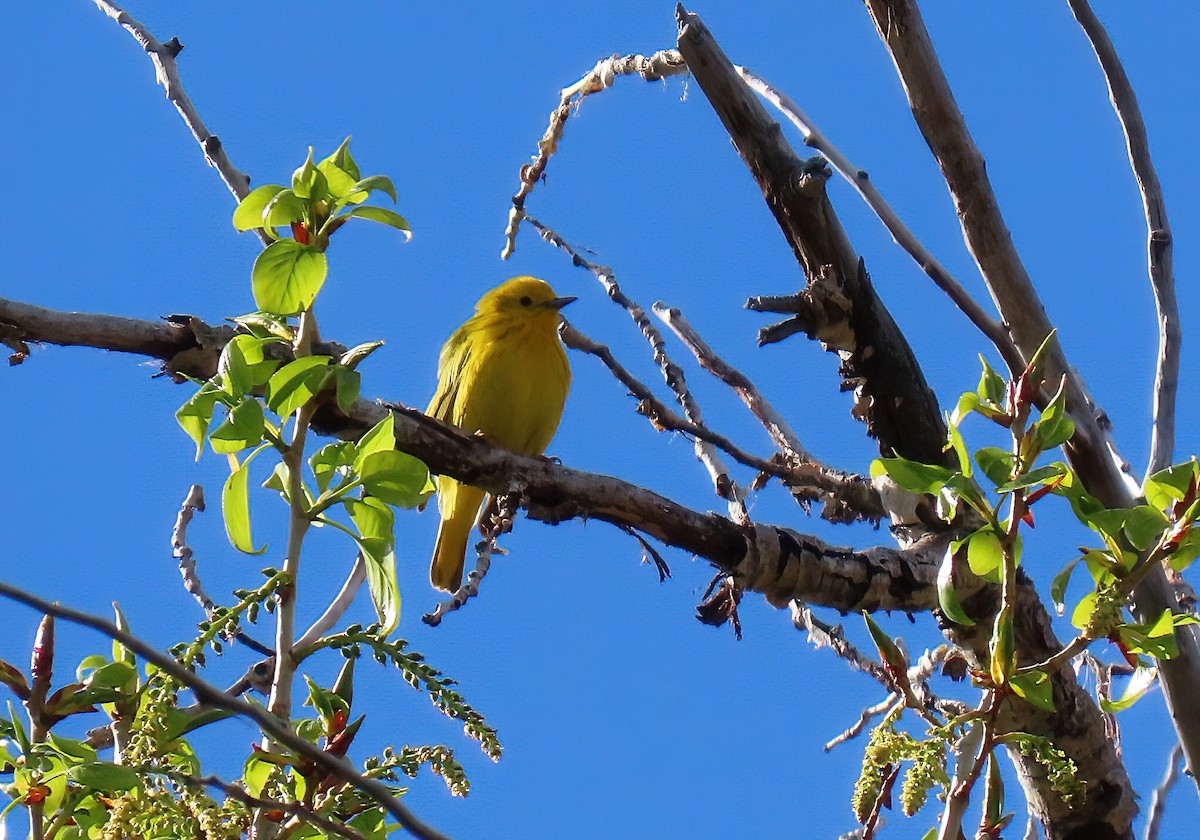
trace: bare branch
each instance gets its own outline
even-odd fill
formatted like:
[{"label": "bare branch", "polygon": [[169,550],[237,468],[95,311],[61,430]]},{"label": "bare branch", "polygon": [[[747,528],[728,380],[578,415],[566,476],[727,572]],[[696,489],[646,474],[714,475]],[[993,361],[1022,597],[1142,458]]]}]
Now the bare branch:
[{"label": "bare branch", "polygon": [[559,104],[551,113],[548,128],[538,144],[538,152],[529,163],[521,168],[519,189],[513,197],[505,234],[505,245],[501,253],[501,259],[508,259],[515,250],[516,238],[521,222],[525,217],[526,200],[538,182],[544,178],[545,170],[551,156],[556,152],[572,110],[577,109],[584,98],[612,86],[619,75],[639,75],[647,81],[655,81],[687,72],[687,67],[676,50],[663,50],[648,57],[640,55],[613,56],[602,60],[576,83],[562,90]]},{"label": "bare branch", "polygon": [[445,835],[424,824],[381,783],[356,773],[350,765],[294,734],[286,724],[260,706],[251,704],[225,693],[140,639],[120,629],[104,619],[47,601],[0,580],[0,595],[25,605],[45,615],[50,615],[97,631],[124,646],[189,688],[199,702],[229,711],[254,722],[264,733],[337,779],[361,791],[382,807],[412,834],[425,840],[446,840]]},{"label": "bare branch", "polygon": [[890,693],[882,701],[863,709],[857,721],[825,744],[823,748],[823,752],[829,752],[838,746],[860,735],[871,720],[885,713],[898,703],[904,703],[898,693]]},{"label": "bare branch", "polygon": [[1168,758],[1167,767],[1163,777],[1153,793],[1145,827],[1144,840],[1158,840],[1162,819],[1165,813],[1166,799],[1179,777],[1179,769],[1183,754],[1183,750],[1179,744],[1175,744],[1170,751]]},{"label": "bare branch", "polygon": [[1011,369],[1020,370],[1022,366],[1020,353],[1002,324],[984,312],[982,308],[925,247],[888,204],[870,179],[867,172],[854,166],[837,147],[833,145],[794,101],[747,68],[738,66],[737,71],[750,87],[769,101],[801,131],[805,145],[817,151],[841,175],[849,182],[880,219],[896,241],[983,334],[992,342]]},{"label": "bare branch", "polygon": [[98,8],[132,35],[148,54],[155,68],[156,80],[164,89],[168,100],[175,106],[203,151],[208,164],[216,169],[229,190],[239,201],[249,193],[249,177],[234,167],[217,136],[209,132],[182,85],[175,59],[184,46],[174,37],[165,44],[157,40],[144,25],[133,18],[112,0],[93,0]]},{"label": "bare branch", "polygon": [[432,627],[437,627],[447,613],[461,609],[472,598],[478,596],[481,583],[489,571],[492,555],[506,553],[498,544],[499,537],[511,531],[520,501],[520,487],[514,484],[507,493],[497,497],[495,512],[488,521],[487,514],[490,503],[481,514],[484,518],[480,525],[484,538],[476,544],[477,558],[476,566],[468,575],[466,580],[450,598],[438,604],[432,612],[423,615],[422,621]]},{"label": "bare branch", "polygon": [[1123,130],[1130,162],[1141,196],[1147,227],[1147,256],[1149,277],[1154,295],[1159,325],[1159,342],[1153,400],[1154,421],[1146,477],[1170,465],[1174,457],[1176,398],[1178,389],[1182,335],[1173,270],[1173,242],[1162,189],[1150,153],[1146,128],[1137,98],[1108,34],[1086,0],[1068,0],[1069,5],[1095,52],[1107,84],[1110,100]]},{"label": "bare branch", "polygon": [[356,558],[347,577],[339,591],[324,612],[293,645],[294,655],[303,659],[303,651],[318,641],[320,637],[333,628],[350,607],[366,577],[366,565],[360,552]]},{"label": "bare branch", "polygon": [[[187,529],[195,512],[205,510],[205,504],[202,485],[192,485],[182,504],[171,535],[172,556],[177,559],[185,590],[199,603],[208,618],[212,618],[217,606],[204,590],[197,571],[193,551],[187,542]],[[242,631],[238,631],[235,635],[236,639],[247,647],[264,656],[273,656],[273,650]]]},{"label": "bare branch", "polygon": [[[592,273],[615,303],[625,308],[651,347],[655,363],[659,366],[665,382],[675,395],[688,421],[698,426],[703,425],[701,409],[688,388],[683,370],[670,359],[662,336],[639,305],[626,296],[618,284],[611,268],[590,262],[557,233],[534,218],[526,216],[525,221],[535,228],[543,239],[571,256],[573,264]],[[745,492],[731,477],[714,445],[698,435],[693,440],[693,447],[697,458],[709,473],[718,496],[726,500],[731,518],[742,525],[750,522],[745,503]]]}]

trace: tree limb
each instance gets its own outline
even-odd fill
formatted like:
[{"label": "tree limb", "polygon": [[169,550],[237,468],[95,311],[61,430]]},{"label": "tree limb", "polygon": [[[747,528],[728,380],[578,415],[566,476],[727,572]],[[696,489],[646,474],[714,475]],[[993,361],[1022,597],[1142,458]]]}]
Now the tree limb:
[{"label": "tree limb", "polygon": [[1068,0],[1071,10],[1094,50],[1107,84],[1110,99],[1125,136],[1128,156],[1141,196],[1147,227],[1147,257],[1149,278],[1154,295],[1159,325],[1159,341],[1153,399],[1153,422],[1150,454],[1146,477],[1172,464],[1174,454],[1176,397],[1178,388],[1182,334],[1173,273],[1173,241],[1160,182],[1151,158],[1146,128],[1136,96],[1108,34],[1086,0]]}]

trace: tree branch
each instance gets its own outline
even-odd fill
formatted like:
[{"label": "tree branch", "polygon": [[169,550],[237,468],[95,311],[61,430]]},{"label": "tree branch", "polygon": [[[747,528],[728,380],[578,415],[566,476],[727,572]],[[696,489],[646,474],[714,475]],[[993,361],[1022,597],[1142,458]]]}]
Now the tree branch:
[{"label": "tree branch", "polygon": [[[1002,316],[1024,357],[1029,359],[1051,330],[1051,324],[1014,247],[987,176],[983,160],[966,127],[914,0],[864,0],[879,34],[888,49],[904,87],[915,120],[940,167],[956,205],[964,237]],[[1088,492],[1110,508],[1127,508],[1135,505],[1138,489],[1105,426],[1098,421],[1100,414],[1077,372],[1070,368],[1057,342],[1048,354],[1046,380],[1052,382],[1067,374],[1067,403],[1076,427],[1074,437],[1063,447],[1068,460]],[[1193,626],[1176,628],[1179,656],[1158,661],[1166,700],[1190,768],[1200,768],[1200,716],[1192,712],[1193,699],[1200,695],[1200,637]],[[1180,612],[1178,599],[1161,568],[1154,568],[1134,592],[1134,611],[1140,621],[1154,620],[1165,610]]]},{"label": "tree branch", "polygon": [[909,254],[934,282],[994,345],[1011,369],[1019,371],[1023,367],[1019,352],[1002,324],[984,312],[978,303],[923,245],[884,199],[865,171],[854,166],[837,147],[828,140],[807,115],[790,97],[774,88],[747,68],[738,66],[737,71],[750,87],[769,101],[801,131],[805,145],[815,150],[845,179],[849,182],[883,223],[898,244]]},{"label": "tree branch", "polygon": [[97,7],[132,35],[148,54],[155,68],[156,80],[164,89],[167,98],[176,108],[203,151],[208,164],[215,168],[230,191],[239,201],[248,194],[250,178],[233,166],[217,136],[209,132],[182,85],[175,59],[184,46],[174,37],[165,44],[157,40],[144,25],[133,18],[112,0],[94,0]]},{"label": "tree branch", "polygon": [[1173,242],[1162,189],[1151,158],[1146,128],[1136,96],[1108,34],[1086,0],[1068,0],[1070,8],[1093,48],[1106,81],[1111,102],[1125,136],[1128,156],[1141,196],[1147,227],[1147,257],[1149,278],[1154,295],[1159,325],[1159,341],[1153,399],[1153,423],[1150,455],[1146,471],[1146,477],[1172,464],[1175,445],[1175,419],[1182,335],[1173,270]]}]

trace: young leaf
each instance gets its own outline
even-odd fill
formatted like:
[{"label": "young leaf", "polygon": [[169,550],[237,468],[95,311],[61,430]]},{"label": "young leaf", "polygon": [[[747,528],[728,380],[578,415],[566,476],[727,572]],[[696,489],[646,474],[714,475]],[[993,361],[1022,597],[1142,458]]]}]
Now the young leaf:
[{"label": "young leaf", "polygon": [[1033,426],[1039,450],[1043,451],[1054,448],[1066,442],[1074,435],[1075,424],[1067,414],[1066,403],[1066,379],[1064,375],[1057,392],[1048,405],[1042,412],[1040,418]]},{"label": "young leaf", "polygon": [[939,568],[937,583],[939,602],[943,614],[954,623],[964,626],[973,626],[975,622],[970,617],[966,615],[957,597],[954,586],[953,575],[955,559],[953,547],[949,547]]},{"label": "young leaf", "polygon": [[1012,608],[1005,604],[998,613],[995,620],[991,652],[990,672],[993,682],[999,686],[1005,685],[1015,669],[1017,653],[1015,647],[1012,613]]},{"label": "young leaf", "polygon": [[984,447],[976,450],[974,457],[976,462],[986,477],[994,484],[1000,486],[1011,480],[1014,462],[1012,453],[996,447]]},{"label": "young leaf", "polygon": [[317,169],[325,176],[330,194],[335,198],[345,199],[351,203],[359,203],[367,197],[366,193],[354,193],[354,187],[361,177],[358,167],[349,152],[349,138],[346,138],[335,152],[317,164]]},{"label": "young leaf", "polygon": [[386,416],[360,438],[357,444],[357,454],[354,464],[355,471],[361,473],[363,461],[369,456],[377,452],[386,451],[395,450],[394,417],[389,411]]},{"label": "young leaf", "polygon": [[1009,679],[1009,685],[1016,694],[1035,706],[1049,712],[1055,712],[1052,683],[1046,672],[1034,671],[1026,674],[1016,675]]},{"label": "young leaf", "polygon": [[908,663],[902,652],[892,639],[883,631],[866,610],[862,610],[862,614],[870,634],[888,671],[899,687],[907,684],[907,675]]},{"label": "young leaf", "polygon": [[318,200],[329,197],[329,188],[328,183],[324,175],[313,163],[313,150],[310,146],[305,163],[293,173],[292,182],[292,190],[296,196],[302,199]]},{"label": "young leaf", "polygon": [[285,189],[282,185],[270,184],[258,187],[247,195],[239,204],[233,213],[232,222],[236,230],[243,231],[264,227],[264,213],[268,205],[277,194]]},{"label": "young leaf", "polygon": [[1059,461],[1030,471],[1018,477],[997,486],[995,491],[1000,494],[1010,493],[1015,490],[1033,486],[1041,483],[1048,482],[1066,474],[1067,466]]},{"label": "young leaf", "polygon": [[303,221],[307,211],[306,203],[290,189],[285,189],[275,195],[268,204],[263,214],[264,229],[272,234],[276,238],[274,228],[281,226],[287,226],[295,222]]},{"label": "young leaf", "polygon": [[105,794],[113,794],[140,789],[142,785],[140,775],[132,768],[107,762],[94,762],[73,766],[67,770],[68,778],[85,789],[98,791]]},{"label": "young leaf", "polygon": [[980,353],[979,357],[982,368],[982,374],[976,392],[981,401],[996,406],[1001,405],[1004,399],[1005,385],[1004,379],[992,369],[985,357]]},{"label": "young leaf", "polygon": [[1073,626],[1081,630],[1087,628],[1096,609],[1098,600],[1097,593],[1093,591],[1084,596],[1074,609],[1071,620]]},{"label": "young leaf", "polygon": [[408,241],[412,238],[411,228],[407,220],[399,214],[388,209],[374,206],[364,205],[353,208],[344,215],[351,217],[358,217],[393,227],[402,232]]},{"label": "young leaf", "polygon": [[948,433],[948,441],[944,450],[952,448],[957,457],[959,465],[959,471],[966,477],[970,478],[973,474],[971,459],[963,437],[957,426],[952,421],[948,414],[946,418]]},{"label": "young leaf", "polygon": [[355,444],[350,441],[341,441],[330,443],[316,451],[309,459],[310,466],[314,474],[319,492],[324,492],[338,471],[350,466],[354,461],[356,450]]},{"label": "young leaf", "polygon": [[399,200],[393,183],[389,177],[376,175],[361,180],[353,186],[352,193],[369,193],[373,191],[378,190],[390,197],[394,204]]},{"label": "young leaf", "polygon": [[256,305],[261,309],[271,313],[284,316],[297,315],[310,306],[324,283],[327,273],[327,260],[324,253],[291,239],[285,239],[273,243],[261,252],[255,261],[252,273],[252,287]]},{"label": "young leaf", "polygon": [[1001,543],[998,537],[990,527],[984,527],[970,535],[967,541],[967,558],[969,567],[975,575],[995,583],[1000,581],[1003,565],[1003,551]]},{"label": "young leaf", "polygon": [[870,472],[873,479],[887,474],[900,488],[916,493],[937,494],[954,473],[941,466],[924,464],[897,457],[876,459],[871,463]]},{"label": "young leaf", "polygon": [[264,357],[261,340],[251,335],[236,335],[225,345],[218,360],[217,371],[222,380],[224,391],[235,400],[239,400],[251,391],[255,384],[254,367],[263,361]]},{"label": "young leaf", "polygon": [[264,416],[261,405],[254,397],[247,396],[239,404],[229,411],[227,419],[208,436],[214,453],[227,454],[240,451],[257,445],[263,441]]},{"label": "young leaf", "polygon": [[248,493],[249,463],[260,447],[243,462],[229,477],[224,484],[222,496],[222,512],[228,538],[232,546],[243,553],[259,555],[266,551],[267,545],[254,550],[251,534]]},{"label": "young leaf", "polygon": [[389,540],[374,537],[357,539],[365,563],[367,582],[383,635],[390,633],[398,624],[401,606],[401,599],[395,569],[395,556]]},{"label": "young leaf", "polygon": [[344,412],[349,410],[359,397],[361,382],[361,375],[358,371],[349,369],[338,364],[333,368],[336,391],[336,402],[340,410]]},{"label": "young leaf", "polygon": [[1169,526],[1167,519],[1161,511],[1155,507],[1148,505],[1141,505],[1128,511],[1128,515],[1123,526],[1124,533],[1134,547],[1141,551],[1145,550],[1158,543]]},{"label": "young leaf", "polygon": [[1197,474],[1198,466],[1197,461],[1194,457],[1190,461],[1175,465],[1155,473],[1146,480],[1143,488],[1147,503],[1165,512],[1172,507],[1174,502],[1185,498],[1191,485]]},{"label": "young leaf", "polygon": [[383,451],[374,453],[362,459],[359,474],[367,493],[393,505],[403,508],[414,508],[426,501],[433,492],[434,488],[427,466],[415,457],[398,451]]},{"label": "young leaf", "polygon": [[384,345],[384,341],[375,341],[357,345],[344,353],[338,360],[339,365],[351,370],[356,369],[358,365],[370,355]]},{"label": "young leaf", "polygon": [[177,410],[175,416],[180,426],[196,445],[196,459],[198,460],[203,450],[203,445],[220,392],[218,388],[210,381],[205,381],[194,395]]},{"label": "young leaf", "polygon": [[278,415],[285,418],[312,399],[319,390],[326,374],[326,370],[333,360],[327,356],[306,356],[290,362],[274,374],[267,384],[265,395],[269,408]]},{"label": "young leaf", "polygon": [[361,537],[383,539],[390,544],[393,540],[394,515],[389,505],[376,498],[369,497],[362,499],[348,499],[343,502]]},{"label": "young leaf", "polygon": [[1129,708],[1146,694],[1153,685],[1157,675],[1157,669],[1138,667],[1131,676],[1120,699],[1116,701],[1100,698],[1100,705],[1102,710],[1110,714],[1122,711]]},{"label": "young leaf", "polygon": [[1084,555],[1080,555],[1069,561],[1054,577],[1051,583],[1050,592],[1055,609],[1058,615],[1063,615],[1065,608],[1065,593],[1074,569]]}]

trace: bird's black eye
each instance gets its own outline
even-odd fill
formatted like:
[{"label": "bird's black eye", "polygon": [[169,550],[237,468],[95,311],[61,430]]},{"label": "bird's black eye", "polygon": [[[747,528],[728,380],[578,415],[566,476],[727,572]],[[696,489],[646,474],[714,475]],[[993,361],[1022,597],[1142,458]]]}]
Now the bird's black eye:
[{"label": "bird's black eye", "polygon": [[523,296],[519,301],[521,305],[527,307],[532,304],[532,299],[528,296]]}]

